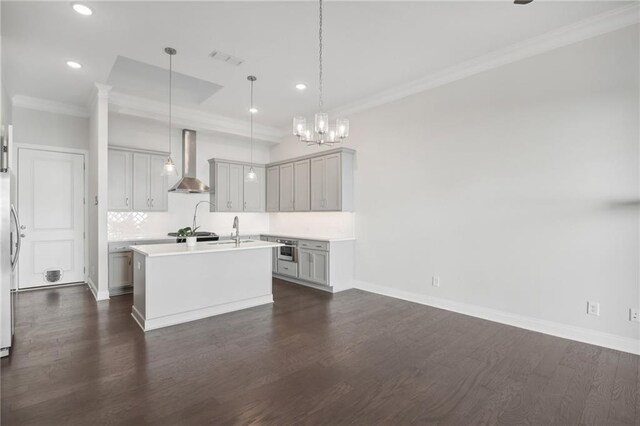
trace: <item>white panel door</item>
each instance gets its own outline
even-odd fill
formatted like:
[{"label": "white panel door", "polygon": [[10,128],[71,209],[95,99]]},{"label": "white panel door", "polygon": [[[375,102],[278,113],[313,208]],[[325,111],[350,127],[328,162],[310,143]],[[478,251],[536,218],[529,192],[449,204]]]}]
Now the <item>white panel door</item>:
[{"label": "white panel door", "polygon": [[325,195],[324,210],[337,211],[341,210],[341,202],[342,198],[341,189],[341,159],[340,154],[333,154],[325,157]]},{"label": "white panel door", "polygon": [[136,211],[148,211],[151,207],[149,190],[150,186],[149,182],[150,158],[148,154],[133,153],[133,209]]},{"label": "white panel door", "polygon": [[279,175],[279,183],[280,203],[279,210],[284,212],[293,211],[294,209],[294,195],[293,172],[293,163],[280,166]]},{"label": "white panel door", "polygon": [[230,211],[238,212],[243,210],[243,198],[244,176],[243,172],[245,168],[241,165],[235,164],[229,164],[229,193],[228,198],[230,207]]},{"label": "white panel door", "polygon": [[109,150],[108,155],[108,209],[111,211],[130,211],[132,207],[132,164],[131,166],[132,156],[131,152],[115,150]]},{"label": "white panel door", "polygon": [[279,205],[280,201],[279,196],[279,166],[267,168],[266,175],[266,210],[270,212],[275,212],[279,211]]},{"label": "white panel door", "polygon": [[220,212],[229,211],[231,210],[229,200],[229,169],[230,165],[227,163],[216,163],[216,179],[215,183],[216,201],[216,210]]},{"label": "white panel door", "polygon": [[325,210],[325,176],[326,172],[325,157],[320,157],[311,159],[311,174],[310,178],[311,182],[310,186],[311,198],[311,211],[320,211]]},{"label": "white panel door", "polygon": [[40,150],[20,149],[19,155],[18,198],[20,217],[24,235],[19,264],[18,288],[22,289],[34,287],[84,281],[84,218],[84,193],[85,189],[84,170],[84,157],[79,154],[64,153]]},{"label": "white panel door", "polygon": [[168,187],[168,180],[167,176],[162,176],[162,173],[166,157],[159,155],[150,155],[149,172],[149,186],[150,210],[155,211],[167,211]]},{"label": "white panel door", "polygon": [[[265,212],[265,192],[266,188],[265,179],[265,167],[258,167],[254,166],[253,169],[257,176],[257,181],[253,182],[244,182],[244,212]],[[250,169],[250,166],[244,166],[244,175],[246,176]]]},{"label": "white panel door", "polygon": [[294,211],[310,211],[310,160],[303,160],[295,163],[294,168]]}]

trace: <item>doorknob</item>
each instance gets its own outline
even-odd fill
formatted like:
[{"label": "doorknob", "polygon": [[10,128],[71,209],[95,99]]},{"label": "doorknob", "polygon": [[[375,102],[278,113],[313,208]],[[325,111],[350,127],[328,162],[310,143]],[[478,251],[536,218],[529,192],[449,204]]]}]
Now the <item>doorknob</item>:
[{"label": "doorknob", "polygon": [[20,228],[21,230],[25,230],[26,228],[26,226],[25,225],[21,225]]},{"label": "doorknob", "polygon": [[22,233],[20,235],[21,238],[25,238],[26,236],[26,234]]}]

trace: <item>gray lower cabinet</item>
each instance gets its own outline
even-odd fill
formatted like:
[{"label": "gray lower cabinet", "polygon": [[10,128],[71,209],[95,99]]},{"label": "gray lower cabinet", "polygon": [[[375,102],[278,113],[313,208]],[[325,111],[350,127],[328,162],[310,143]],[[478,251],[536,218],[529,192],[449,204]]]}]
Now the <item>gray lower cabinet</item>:
[{"label": "gray lower cabinet", "polygon": [[122,252],[109,253],[109,262],[108,266],[109,278],[109,290],[117,292],[133,285],[132,251],[122,251]]},{"label": "gray lower cabinet", "polygon": [[323,285],[328,285],[329,257],[328,251],[312,250],[300,248],[298,251],[299,277],[300,279]]},{"label": "gray lower cabinet", "polygon": [[278,273],[282,275],[285,275],[293,277],[298,277],[298,264],[294,262],[291,262],[283,260],[278,260]]}]

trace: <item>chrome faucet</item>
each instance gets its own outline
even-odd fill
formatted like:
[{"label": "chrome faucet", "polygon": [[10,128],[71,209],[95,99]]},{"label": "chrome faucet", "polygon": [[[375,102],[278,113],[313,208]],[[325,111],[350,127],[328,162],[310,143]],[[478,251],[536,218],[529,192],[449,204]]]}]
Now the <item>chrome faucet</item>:
[{"label": "chrome faucet", "polygon": [[231,239],[235,241],[236,245],[239,245],[240,243],[239,224],[239,220],[238,216],[235,216],[233,223],[233,229],[237,230],[236,231],[236,235],[234,236],[232,232],[231,234]]}]

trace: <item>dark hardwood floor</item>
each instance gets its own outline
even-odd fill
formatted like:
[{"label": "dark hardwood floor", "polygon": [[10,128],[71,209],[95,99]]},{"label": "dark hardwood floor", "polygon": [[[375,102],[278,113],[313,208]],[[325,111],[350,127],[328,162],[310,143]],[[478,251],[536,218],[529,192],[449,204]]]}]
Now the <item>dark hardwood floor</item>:
[{"label": "dark hardwood floor", "polygon": [[143,334],[130,315],[132,300],[130,294],[97,304],[85,286],[22,293],[17,296],[16,342],[10,358],[1,360],[2,425],[93,425],[320,424],[423,424],[640,425],[639,357],[355,290],[334,295],[276,281],[274,285],[275,304],[246,310]]}]

